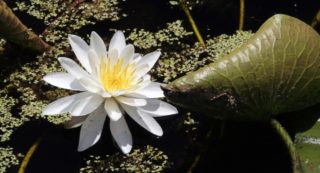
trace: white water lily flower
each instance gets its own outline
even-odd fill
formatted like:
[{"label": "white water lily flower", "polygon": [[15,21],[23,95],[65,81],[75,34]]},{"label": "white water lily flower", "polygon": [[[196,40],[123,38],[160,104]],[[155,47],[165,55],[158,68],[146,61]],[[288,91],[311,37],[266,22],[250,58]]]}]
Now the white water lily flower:
[{"label": "white water lily flower", "polygon": [[135,54],[133,45],[125,43],[125,38],[123,33],[119,31],[114,34],[111,40],[108,51],[103,41],[97,33],[92,31],[89,45],[79,37],[74,35],[69,35],[69,41],[74,52],[82,67],[80,67],[74,60],[60,56],[59,61],[67,73],[63,72],[50,73],[43,78],[48,83],[58,87],[82,92],[69,96],[61,98],[47,105],[43,110],[43,115],[55,115],[65,113],[71,113],[72,119],[66,123],[67,128],[81,127],[78,151],[83,151],[95,144],[100,138],[106,116],[110,118],[110,128],[112,136],[123,153],[129,153],[132,147],[132,137],[124,116],[125,112],[135,121],[141,126],[153,134],[158,136],[162,136],[163,132],[161,127],[154,118],[168,115],[177,114],[177,109],[173,106],[156,98],[164,97],[163,92],[160,87],[160,83],[150,81],[150,76],[146,73],[154,66],[160,55],[160,51],[155,51],[142,57],[138,54]]}]

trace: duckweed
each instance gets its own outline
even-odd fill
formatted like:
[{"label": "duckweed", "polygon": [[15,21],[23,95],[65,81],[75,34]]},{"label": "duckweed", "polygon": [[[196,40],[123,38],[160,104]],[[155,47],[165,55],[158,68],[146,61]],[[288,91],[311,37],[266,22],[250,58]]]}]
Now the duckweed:
[{"label": "duckweed", "polygon": [[4,51],[4,47],[6,44],[6,40],[0,38],[0,54]]},{"label": "duckweed", "polygon": [[80,173],[95,173],[118,172],[133,172],[150,173],[154,173],[161,172],[170,166],[169,158],[164,152],[154,147],[148,145],[140,149],[134,149],[128,156],[118,153],[111,155],[107,155],[103,157],[99,156],[93,156],[92,154],[86,162],[87,166],[80,169]]},{"label": "duckweed", "polygon": [[215,59],[223,56],[229,53],[240,46],[254,34],[248,31],[238,31],[232,35],[228,35],[224,34],[207,40],[206,43],[206,48],[202,47],[199,41],[192,46],[188,45],[184,45],[181,51],[171,52],[163,52],[163,54],[155,67],[152,71],[153,74],[166,83],[172,80],[181,76],[190,71],[194,71],[203,66],[214,61]]},{"label": "duckweed", "polygon": [[[117,21],[126,16],[118,6],[120,0],[96,0],[92,1],[54,0],[45,1],[39,0],[33,0],[25,1],[17,0],[15,10],[27,13],[43,22],[43,24],[46,28],[42,35],[43,39],[50,43],[53,49],[38,56],[32,61],[21,66],[4,78],[0,92],[0,142],[3,143],[10,140],[10,137],[14,131],[25,122],[36,119],[45,119],[50,122],[56,124],[60,124],[70,119],[70,115],[66,114],[55,116],[41,116],[42,108],[50,102],[64,96],[72,94],[72,92],[54,87],[46,84],[42,79],[45,74],[52,72],[63,71],[57,60],[57,56],[69,56],[70,50],[70,46],[67,40],[68,33],[72,33],[76,34],[79,29],[97,22],[106,20],[113,21]],[[211,62],[235,49],[248,39],[253,33],[240,31],[233,35],[222,35],[217,37],[211,38],[206,41],[207,47],[203,48],[198,42],[193,45],[185,44],[185,38],[193,37],[193,33],[188,31],[183,25],[186,24],[181,20],[177,20],[169,23],[164,27],[155,32],[148,31],[144,29],[126,29],[128,42],[132,43],[144,52],[156,49],[162,49],[162,56],[152,71],[152,75],[155,80],[164,82],[168,82],[184,74],[189,71],[195,70],[204,65]],[[82,168],[79,172],[161,172],[171,166],[168,156],[162,151],[149,145],[144,147],[134,150],[127,156],[120,153],[104,156],[89,156],[86,167]],[[19,164],[19,154],[15,154],[12,148],[8,147],[6,148],[0,148],[0,173],[6,171],[10,166]],[[191,114],[188,113],[183,123],[187,126],[187,133],[191,133],[195,131],[198,123],[193,119]],[[186,1],[188,7],[192,7],[199,2]],[[0,40],[0,54],[2,48],[5,44],[5,40]]]},{"label": "duckweed", "polygon": [[50,43],[64,42],[66,43],[67,34],[79,29],[90,24],[94,24],[99,21],[107,20],[116,21],[121,18],[126,16],[126,14],[120,14],[120,10],[118,6],[118,0],[97,0],[88,2],[67,0],[68,1],[60,0],[51,0],[47,1],[37,0],[30,0],[29,2],[21,1],[16,2],[16,8],[13,10],[18,10],[27,13],[32,16],[43,21],[43,24],[49,26],[43,33],[44,40]]},{"label": "duckweed", "polygon": [[136,28],[131,31],[127,39],[133,42],[134,46],[135,46],[142,49],[159,48],[163,46],[163,44],[173,45],[174,44],[181,44],[180,39],[193,34],[192,32],[188,32],[182,25],[182,20],[178,20],[167,24],[167,27],[159,30],[157,32],[153,33],[144,29],[138,29]]},{"label": "duckweed", "polygon": [[[65,50],[70,49],[67,39],[67,32],[72,32],[86,25],[94,23],[98,21],[107,20],[115,21],[126,15],[119,15],[120,10],[117,6],[118,0],[100,0],[89,2],[85,2],[79,1],[79,4],[72,4],[77,2],[69,0],[65,1],[60,0],[56,1],[51,0],[49,1],[32,0],[28,1],[17,1],[14,10],[25,12],[34,17],[43,21],[44,25],[48,26],[46,31],[43,34],[43,38],[47,41],[53,44],[53,49],[38,56],[35,60],[20,67],[3,79],[3,87],[0,92],[2,93],[0,99],[1,107],[0,125],[1,141],[8,141],[13,131],[27,121],[34,119],[44,118],[55,124],[60,124],[70,119],[70,116],[66,114],[58,116],[41,116],[43,106],[56,99],[70,94],[70,92],[53,87],[48,85],[42,80],[43,76],[51,72],[63,71],[56,58],[57,57],[65,54]],[[1,49],[5,44],[5,40],[1,39],[0,44]],[[15,110],[20,110],[14,115],[10,112],[14,107]],[[8,95],[15,95],[9,98]]]},{"label": "duckweed", "polygon": [[14,148],[8,147],[0,147],[0,173],[6,173],[8,168],[13,167],[11,166],[18,165],[20,163],[20,159],[24,156],[21,154],[14,154],[13,149]]},{"label": "duckweed", "polygon": [[0,101],[0,142],[4,142],[9,140],[15,128],[19,127],[24,121],[25,120],[18,117],[13,116],[12,111],[13,108],[17,101],[15,99],[4,94],[1,94]]},{"label": "duckweed", "polygon": [[[184,0],[185,3],[187,7],[191,10],[193,9],[193,7],[202,5],[204,0]],[[169,3],[170,5],[174,6],[178,6],[180,4],[180,0],[170,0]]]}]

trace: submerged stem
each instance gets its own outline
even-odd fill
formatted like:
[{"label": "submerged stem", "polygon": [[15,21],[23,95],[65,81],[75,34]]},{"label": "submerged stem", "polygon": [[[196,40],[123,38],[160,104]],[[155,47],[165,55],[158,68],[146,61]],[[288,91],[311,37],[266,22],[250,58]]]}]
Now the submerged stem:
[{"label": "submerged stem", "polygon": [[240,4],[239,9],[240,7],[239,14],[239,30],[243,30],[244,24],[244,20],[245,6],[245,0],[240,0]]},{"label": "submerged stem", "polygon": [[288,150],[292,160],[292,167],[293,173],[302,173],[301,168],[299,157],[298,153],[297,152],[294,144],[289,134],[288,133],[280,123],[280,122],[275,119],[271,119],[271,122],[270,122],[272,126],[280,136],[285,144]]},{"label": "submerged stem", "polygon": [[24,173],[27,167],[30,160],[33,155],[39,144],[42,140],[42,137],[44,136],[40,136],[36,141],[36,142],[32,144],[32,145],[29,149],[22,162],[18,171],[18,173]]},{"label": "submerged stem", "polygon": [[188,18],[189,21],[197,38],[200,43],[203,47],[206,47],[205,43],[195,22],[193,19],[193,18],[184,0],[180,0],[180,5],[183,10]]}]

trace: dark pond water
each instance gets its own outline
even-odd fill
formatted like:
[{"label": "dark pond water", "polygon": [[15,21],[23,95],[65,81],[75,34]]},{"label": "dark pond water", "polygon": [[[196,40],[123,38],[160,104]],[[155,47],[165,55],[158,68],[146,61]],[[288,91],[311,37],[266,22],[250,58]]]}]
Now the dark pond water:
[{"label": "dark pond water", "polygon": [[[182,113],[178,116],[158,119],[165,132],[163,137],[156,138],[129,120],[129,125],[133,134],[135,147],[151,144],[165,151],[173,165],[164,172],[188,172],[196,156],[201,155],[199,162],[194,168],[194,172],[204,173],[202,172],[233,173],[237,172],[256,173],[291,173],[290,158],[285,147],[280,138],[268,123],[246,122],[227,122],[222,137],[220,129],[221,125],[220,121],[199,115],[194,118],[199,122],[196,141],[192,141],[192,136],[185,133],[186,128],[182,123],[184,118]],[[10,144],[20,152],[25,153],[38,137],[43,135],[43,139],[31,160],[25,173],[76,173],[85,163],[84,159],[91,154],[102,155],[113,153],[117,151],[112,141],[108,128],[105,129],[101,139],[93,148],[81,153],[76,152],[78,143],[79,129],[67,130],[60,126],[54,126],[44,121],[34,121],[24,125],[15,133]],[[187,21],[183,11],[176,7],[170,6],[168,2],[163,0],[128,0],[121,3],[128,17],[116,22],[104,22],[81,29],[79,33],[87,33],[92,30],[102,33],[107,27],[120,29],[133,28],[143,28],[154,31],[163,26],[168,22],[180,19]],[[320,8],[320,1],[312,0],[246,0],[244,29],[256,31],[265,20],[274,14],[281,13],[292,15],[309,23]],[[192,14],[197,23],[202,34],[214,36],[224,33],[233,33],[238,27],[238,16],[239,2],[234,0],[204,0],[203,6],[194,7]],[[39,34],[45,27],[40,22],[29,16],[19,13],[19,17]],[[32,60],[32,54],[24,59],[19,59],[19,65]],[[212,128],[212,134],[209,139],[205,137]],[[5,64],[14,61],[11,59],[4,59]],[[187,41],[191,43],[196,41],[195,37]],[[13,168],[8,172],[17,172],[17,168]],[[20,57],[19,52],[15,52],[14,57]],[[181,109],[181,112],[187,111]]]}]

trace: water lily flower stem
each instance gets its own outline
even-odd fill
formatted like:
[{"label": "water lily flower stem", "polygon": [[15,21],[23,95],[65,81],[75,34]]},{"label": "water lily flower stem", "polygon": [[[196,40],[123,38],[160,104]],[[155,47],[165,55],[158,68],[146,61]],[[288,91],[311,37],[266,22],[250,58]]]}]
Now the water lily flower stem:
[{"label": "water lily flower stem", "polygon": [[244,21],[245,7],[245,0],[240,0],[239,13],[239,30],[243,30],[244,25]]},{"label": "water lily flower stem", "polygon": [[206,47],[204,40],[200,33],[200,31],[199,31],[197,26],[187,6],[188,5],[186,5],[184,0],[180,0],[180,5],[183,10],[185,13],[189,21],[196,36],[198,40],[203,47]]},{"label": "water lily flower stem", "polygon": [[42,135],[39,137],[38,138],[35,143],[33,143],[31,147],[30,147],[23,160],[18,171],[18,173],[25,173],[26,168],[27,168],[29,162],[37,148],[39,144],[42,140],[44,135]]},{"label": "water lily flower stem", "polygon": [[270,122],[272,126],[275,130],[280,136],[285,144],[288,150],[291,157],[292,167],[292,169],[293,173],[302,173],[302,168],[301,168],[299,156],[297,152],[294,144],[289,134],[288,133],[280,123],[280,122],[275,119],[271,119],[271,122]]}]

